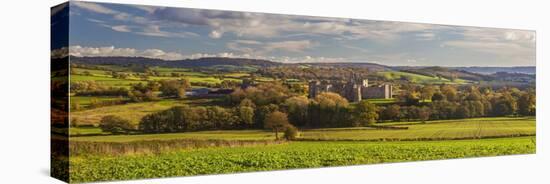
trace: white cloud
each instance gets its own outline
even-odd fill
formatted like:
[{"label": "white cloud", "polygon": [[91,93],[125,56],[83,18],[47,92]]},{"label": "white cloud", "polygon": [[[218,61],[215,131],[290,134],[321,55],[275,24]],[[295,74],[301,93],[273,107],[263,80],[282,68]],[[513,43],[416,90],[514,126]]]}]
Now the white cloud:
[{"label": "white cloud", "polygon": [[392,40],[398,38],[400,33],[407,32],[411,32],[436,29],[446,27],[438,25],[375,21],[335,18],[310,17],[304,16],[280,15],[244,12],[235,12],[212,10],[184,9],[178,8],[164,8],[156,10],[153,14],[157,20],[175,23],[174,22],[190,26],[206,26],[210,28],[209,36],[212,38],[219,38],[229,32],[241,37],[252,38],[256,38],[260,37],[264,38],[283,37],[290,35],[309,33],[306,35],[329,35],[336,38],[351,39],[360,39],[367,38],[377,40]]},{"label": "white cloud", "polygon": [[210,53],[195,53],[186,55],[176,52],[169,52],[158,49],[151,49],[141,50],[133,48],[117,48],[113,46],[99,47],[85,47],[78,45],[70,46],[69,49],[63,48],[52,51],[52,57],[62,57],[67,56],[68,53],[73,56],[82,57],[139,57],[151,58],[167,60],[172,60],[195,59],[209,57],[245,58],[254,59],[270,60],[271,61],[287,63],[300,63],[329,62],[348,62],[347,58],[318,57],[311,56],[295,57],[289,57],[285,56],[281,57],[267,56],[260,56],[248,54],[238,54],[230,52]]},{"label": "white cloud", "polygon": [[318,43],[315,43],[309,40],[293,40],[289,41],[267,42],[261,42],[253,40],[236,40],[226,44],[227,48],[244,54],[259,55],[266,55],[275,51],[283,51],[287,52],[300,53],[305,51],[318,45]]},{"label": "white cloud", "polygon": [[75,1],[71,1],[70,3],[75,5],[83,9],[97,13],[104,14],[108,14],[112,15],[120,13],[119,12],[103,6],[96,3],[87,2]]},{"label": "white cloud", "polygon": [[457,47],[471,50],[479,52],[489,53],[494,55],[507,56],[514,55],[519,56],[527,54],[534,54],[534,49],[527,48],[515,43],[496,42],[478,41],[448,41],[443,44],[446,46]]},{"label": "white cloud", "polygon": [[[90,11],[95,13],[111,15],[113,19],[127,22],[137,24],[132,27],[138,28],[136,29],[141,31],[133,31],[130,26],[124,25],[115,25],[117,26],[110,25],[105,21],[94,19],[87,19],[90,21],[98,24],[99,26],[106,27],[118,32],[130,32],[141,35],[159,37],[166,37],[183,38],[187,37],[200,36],[197,34],[192,32],[180,31],[182,32],[173,31],[175,32],[163,30],[164,25],[160,25],[160,22],[148,19],[148,18],[133,15],[133,14],[122,12],[108,8],[99,4],[90,2],[82,2],[76,1],[73,2],[76,6],[85,10]],[[155,7],[141,6],[136,5],[132,7],[152,13],[157,9]]]},{"label": "white cloud", "polygon": [[137,9],[139,9],[146,12],[150,14],[153,13],[154,13],[155,10],[159,8],[153,6],[137,5],[129,5]]},{"label": "white cloud", "polygon": [[209,33],[209,37],[217,39],[217,38],[221,38],[221,37],[223,34],[223,32],[215,30],[214,30]]},{"label": "white cloud", "polygon": [[435,34],[430,32],[425,32],[427,33],[419,33],[415,35],[417,38],[417,40],[421,40],[426,41],[434,40],[436,36]]},{"label": "white cloud", "polygon": [[143,28],[143,30],[139,32],[136,32],[136,34],[144,35],[146,36],[165,37],[177,37],[181,38],[190,37],[194,37],[199,36],[198,34],[191,32],[170,32],[162,30],[161,30],[160,26],[154,25],[150,25],[148,26]]},{"label": "white cloud", "polygon": [[175,60],[182,59],[185,57],[179,53],[171,52],[167,52],[157,49],[148,49],[143,51],[132,48],[115,48],[114,46],[102,47],[84,47],[78,45],[69,47],[69,51],[70,55],[82,57],[82,56],[86,56],[90,57],[97,56],[106,57],[111,56],[134,57],[142,57],[162,59],[169,60]]},{"label": "white cloud", "polygon": [[116,26],[112,26],[111,28],[116,31],[121,32],[131,32],[130,28],[128,26],[124,25],[118,25]]}]

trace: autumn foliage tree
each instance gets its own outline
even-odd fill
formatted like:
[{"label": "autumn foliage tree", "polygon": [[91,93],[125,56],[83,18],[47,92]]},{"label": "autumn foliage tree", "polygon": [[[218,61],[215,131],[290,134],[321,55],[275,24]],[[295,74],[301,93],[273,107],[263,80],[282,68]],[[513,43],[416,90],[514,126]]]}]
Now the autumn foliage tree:
[{"label": "autumn foliage tree", "polygon": [[264,127],[268,129],[271,129],[274,133],[275,131],[275,136],[278,141],[279,137],[279,135],[278,137],[279,132],[285,131],[290,125],[289,121],[288,120],[287,114],[284,113],[279,111],[275,111],[267,115],[264,122]]}]

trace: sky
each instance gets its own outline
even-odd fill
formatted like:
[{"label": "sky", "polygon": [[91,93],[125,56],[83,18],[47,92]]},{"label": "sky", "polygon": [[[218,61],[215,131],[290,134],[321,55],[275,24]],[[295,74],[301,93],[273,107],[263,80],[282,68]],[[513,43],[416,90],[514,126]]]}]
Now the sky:
[{"label": "sky", "polygon": [[535,54],[536,36],[534,31],[509,29],[485,28],[368,20],[272,14],[196,9],[98,3],[70,1],[70,33],[69,53],[76,56],[134,56],[175,60],[206,57],[231,57],[263,59],[286,63],[329,62],[368,62],[394,66],[535,66]]}]

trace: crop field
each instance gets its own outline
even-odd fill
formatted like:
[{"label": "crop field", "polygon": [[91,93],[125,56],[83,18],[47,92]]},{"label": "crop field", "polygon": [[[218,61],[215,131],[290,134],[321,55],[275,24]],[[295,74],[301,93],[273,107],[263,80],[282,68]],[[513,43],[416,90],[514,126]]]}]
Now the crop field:
[{"label": "crop field", "polygon": [[468,140],[438,141],[375,142],[355,141],[301,141],[275,145],[248,146],[236,148],[226,147],[175,151],[156,154],[130,155],[113,157],[92,155],[71,157],[70,178],[72,182],[81,182],[132,179],[212,174],[304,168],[382,163],[476,157],[536,153],[534,137],[521,137],[519,138],[511,138]]}]

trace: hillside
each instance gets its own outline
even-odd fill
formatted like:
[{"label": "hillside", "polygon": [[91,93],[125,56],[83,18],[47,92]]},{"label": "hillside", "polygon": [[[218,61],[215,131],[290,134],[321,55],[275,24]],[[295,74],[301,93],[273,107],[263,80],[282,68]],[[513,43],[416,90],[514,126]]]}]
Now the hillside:
[{"label": "hillside", "polygon": [[170,61],[158,59],[139,57],[79,57],[71,56],[71,62],[78,64],[106,65],[117,65],[121,66],[136,65],[155,66],[168,67],[182,68],[201,67],[224,66],[239,66],[243,67],[248,66],[263,67],[276,66],[281,64],[276,62],[265,60],[254,59],[236,58],[210,57],[206,58],[194,59],[190,59]]},{"label": "hillside", "polygon": [[493,74],[501,72],[512,73],[533,74],[537,73],[536,72],[536,67],[534,66],[520,66],[516,67],[452,67],[453,69],[471,72],[481,74]]}]

